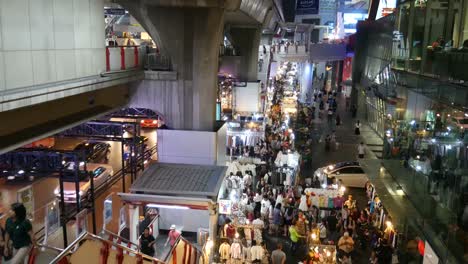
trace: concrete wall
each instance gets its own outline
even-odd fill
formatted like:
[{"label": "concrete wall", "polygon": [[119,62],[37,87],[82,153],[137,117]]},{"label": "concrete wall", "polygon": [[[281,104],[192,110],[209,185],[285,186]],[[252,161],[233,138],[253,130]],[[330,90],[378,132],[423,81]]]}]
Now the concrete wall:
[{"label": "concrete wall", "polygon": [[246,87],[234,87],[235,105],[234,107],[236,112],[250,112],[254,113],[259,111],[260,93],[260,82],[249,82]]},{"label": "concrete wall", "polygon": [[10,89],[78,78],[97,74],[105,70],[105,53],[103,7],[103,0],[2,0],[0,4],[0,91]]},{"label": "concrete wall", "polygon": [[198,228],[209,228],[209,210],[179,209],[159,208],[159,228],[163,230],[169,230],[172,224],[176,225],[177,230],[178,229],[182,228],[182,236],[184,231],[193,232],[198,232]]},{"label": "concrete wall", "polygon": [[216,132],[193,131],[173,130],[157,130],[158,146],[158,162],[169,163],[194,164],[203,165],[216,165],[217,153],[216,144],[217,146],[217,137]]},{"label": "concrete wall", "polygon": [[131,87],[131,96],[129,104],[130,107],[138,107],[151,109],[162,114],[167,126],[176,129],[192,129],[193,112],[192,107],[193,101],[192,92],[192,82],[177,79],[177,73],[173,72],[145,72],[145,80],[137,83]]}]

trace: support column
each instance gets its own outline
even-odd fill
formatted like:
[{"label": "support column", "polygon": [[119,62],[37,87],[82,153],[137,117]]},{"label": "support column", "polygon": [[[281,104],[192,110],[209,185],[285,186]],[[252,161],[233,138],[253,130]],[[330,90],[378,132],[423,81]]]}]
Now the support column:
[{"label": "support column", "polygon": [[230,34],[234,46],[242,57],[242,62],[240,76],[237,76],[240,80],[249,82],[253,82],[257,81],[258,69],[258,56],[261,34],[261,28],[242,28],[230,27]]},{"label": "support column", "polygon": [[130,238],[128,239],[133,243],[139,244],[138,238],[139,236],[139,206],[133,205],[129,205],[129,224],[128,222]]},{"label": "support column", "polygon": [[165,55],[170,57],[173,71],[177,73],[176,80],[171,81],[171,89],[168,90],[171,100],[164,103],[164,110],[159,110],[164,114],[170,116],[175,112],[181,120],[180,125],[173,128],[179,129],[209,131],[213,131],[215,120],[216,98],[219,45],[222,39],[222,33],[224,22],[224,9],[221,5],[209,7],[172,6],[159,6],[157,1],[137,1],[119,0],[118,2],[132,14],[138,20],[160,47],[161,54]]}]

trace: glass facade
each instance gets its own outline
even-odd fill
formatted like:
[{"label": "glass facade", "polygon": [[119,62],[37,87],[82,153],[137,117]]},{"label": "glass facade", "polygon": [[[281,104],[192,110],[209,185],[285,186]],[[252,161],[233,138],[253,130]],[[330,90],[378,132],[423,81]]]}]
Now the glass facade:
[{"label": "glass facade", "polygon": [[[400,3],[393,15],[373,22],[366,21],[358,25],[356,52],[353,68],[353,76],[358,88],[358,113],[384,140],[383,165],[403,189],[409,199],[418,210],[419,215],[407,216],[407,225],[422,234],[434,249],[442,263],[463,263],[468,261],[468,136],[466,132],[468,128],[468,29],[468,0],[432,1],[418,0]],[[387,28],[389,23],[393,23],[391,29]]]}]

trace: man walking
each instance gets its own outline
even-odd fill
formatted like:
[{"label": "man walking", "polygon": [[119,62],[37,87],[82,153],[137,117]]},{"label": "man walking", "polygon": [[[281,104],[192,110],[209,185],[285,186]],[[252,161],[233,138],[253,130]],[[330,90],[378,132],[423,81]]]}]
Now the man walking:
[{"label": "man walking", "polygon": [[285,264],[286,262],[286,255],[282,250],[282,244],[280,243],[277,244],[277,249],[273,251],[271,256],[272,264]]}]

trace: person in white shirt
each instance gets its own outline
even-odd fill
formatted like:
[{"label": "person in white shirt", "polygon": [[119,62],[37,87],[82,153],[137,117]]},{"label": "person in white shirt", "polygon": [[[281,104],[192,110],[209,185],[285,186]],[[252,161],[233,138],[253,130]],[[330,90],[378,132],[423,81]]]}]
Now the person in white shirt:
[{"label": "person in white shirt", "polygon": [[268,200],[268,196],[264,195],[262,200],[261,203],[261,214],[264,221],[268,219],[269,215],[269,211],[271,206],[271,203],[269,199]]}]

